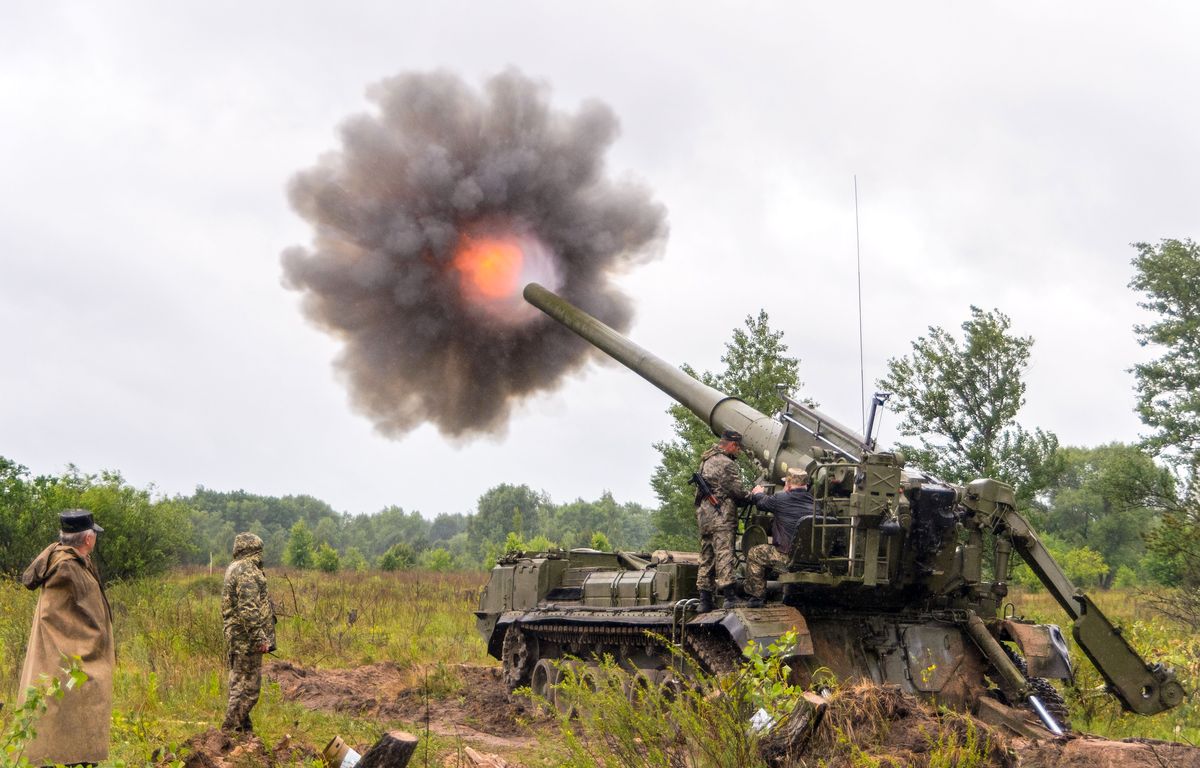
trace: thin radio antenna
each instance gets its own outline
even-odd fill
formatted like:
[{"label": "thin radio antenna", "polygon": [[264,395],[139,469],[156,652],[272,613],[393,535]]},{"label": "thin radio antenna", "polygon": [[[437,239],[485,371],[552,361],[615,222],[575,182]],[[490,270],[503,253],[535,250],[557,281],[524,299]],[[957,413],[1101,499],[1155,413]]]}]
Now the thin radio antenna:
[{"label": "thin radio antenna", "polygon": [[863,319],[861,263],[861,248],[859,228],[859,213],[857,179],[856,173],[853,178],[854,184],[855,225],[858,299],[859,347],[860,357],[860,405],[863,431],[865,435],[866,427],[865,394],[865,371],[863,345]]}]

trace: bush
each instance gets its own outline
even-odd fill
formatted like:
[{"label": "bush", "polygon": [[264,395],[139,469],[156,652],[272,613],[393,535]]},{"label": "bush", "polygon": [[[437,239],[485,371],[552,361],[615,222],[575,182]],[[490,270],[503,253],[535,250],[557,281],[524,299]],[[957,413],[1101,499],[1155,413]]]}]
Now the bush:
[{"label": "bush", "polygon": [[1077,586],[1085,587],[1098,586],[1102,577],[1106,575],[1110,569],[1100,553],[1087,546],[1066,550],[1060,561],[1060,565],[1070,580]]},{"label": "bush", "polygon": [[336,550],[326,543],[322,543],[315,553],[314,562],[317,569],[323,572],[331,573],[339,571],[340,566],[340,559]]},{"label": "bush", "polygon": [[451,554],[446,550],[442,548],[437,548],[423,553],[422,562],[422,566],[430,570],[442,572],[454,569],[454,560]]},{"label": "bush", "polygon": [[1120,565],[1114,575],[1113,586],[1120,589],[1134,587],[1140,585],[1142,581],[1134,570],[1126,565]]},{"label": "bush", "polygon": [[413,567],[416,561],[416,557],[412,547],[403,541],[392,546],[379,560],[379,569],[386,571],[406,570]]},{"label": "bush", "polygon": [[525,545],[526,552],[536,553],[549,552],[557,548],[557,544],[551,541],[543,535],[539,534],[528,541]]},{"label": "bush", "polygon": [[297,569],[307,569],[313,567],[314,551],[313,547],[314,541],[313,535],[304,521],[300,520],[293,525],[284,555],[284,563]]},{"label": "bush", "polygon": [[611,551],[612,547],[606,535],[602,532],[597,531],[592,534],[590,544],[590,548],[601,551]]},{"label": "bush", "polygon": [[341,564],[344,569],[350,571],[361,572],[368,569],[368,563],[362,553],[355,547],[349,547],[341,558]]}]

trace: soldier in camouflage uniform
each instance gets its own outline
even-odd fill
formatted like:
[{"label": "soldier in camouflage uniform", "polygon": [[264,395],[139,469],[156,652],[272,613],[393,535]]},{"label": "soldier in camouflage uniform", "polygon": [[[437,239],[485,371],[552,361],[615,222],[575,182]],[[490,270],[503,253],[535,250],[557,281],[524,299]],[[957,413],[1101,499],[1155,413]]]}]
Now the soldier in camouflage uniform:
[{"label": "soldier in camouflage uniform", "polygon": [[712,493],[712,498],[698,490],[696,511],[700,537],[700,561],[696,584],[700,597],[698,610],[703,613],[713,610],[714,586],[720,589],[727,604],[736,600],[734,544],[737,522],[737,505],[748,501],[750,496],[743,487],[740,473],[735,460],[741,448],[742,434],[732,430],[725,430],[720,441],[703,454],[698,474],[706,481]]},{"label": "soldier in camouflage uniform", "polygon": [[747,554],[745,589],[751,607],[761,607],[766,590],[766,576],[768,571],[785,572],[789,569],[793,537],[799,521],[814,514],[814,501],[809,489],[809,480],[807,472],[797,469],[788,469],[783,492],[769,496],[764,494],[762,487],[757,486],[753,489],[752,500],[759,510],[772,513],[772,543],[753,546]]},{"label": "soldier in camouflage uniform", "polygon": [[262,656],[275,648],[275,618],[262,567],[263,541],[253,533],[240,533],[235,537],[233,559],[226,572],[222,595],[222,613],[229,665],[229,699],[222,730],[252,732],[250,712],[258,701],[261,685]]}]

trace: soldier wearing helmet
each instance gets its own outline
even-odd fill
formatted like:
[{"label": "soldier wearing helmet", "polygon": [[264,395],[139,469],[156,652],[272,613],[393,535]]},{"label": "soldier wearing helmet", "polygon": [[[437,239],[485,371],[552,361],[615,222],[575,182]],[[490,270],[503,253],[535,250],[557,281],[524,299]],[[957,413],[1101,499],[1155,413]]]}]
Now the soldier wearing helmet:
[{"label": "soldier wearing helmet", "polygon": [[245,532],[237,535],[234,542],[233,561],[226,571],[222,595],[222,612],[229,670],[229,699],[222,730],[249,733],[253,731],[249,713],[258,701],[261,687],[262,655],[275,649],[275,617],[262,568],[263,542],[256,534]]},{"label": "soldier wearing helmet", "polygon": [[696,510],[700,539],[700,562],[697,577],[697,587],[700,597],[698,611],[702,613],[713,610],[714,587],[721,591],[727,604],[736,601],[734,542],[737,524],[737,506],[748,501],[751,497],[744,488],[736,460],[742,444],[742,435],[734,430],[725,430],[718,443],[703,454],[698,474],[706,483],[712,494],[697,491]]}]

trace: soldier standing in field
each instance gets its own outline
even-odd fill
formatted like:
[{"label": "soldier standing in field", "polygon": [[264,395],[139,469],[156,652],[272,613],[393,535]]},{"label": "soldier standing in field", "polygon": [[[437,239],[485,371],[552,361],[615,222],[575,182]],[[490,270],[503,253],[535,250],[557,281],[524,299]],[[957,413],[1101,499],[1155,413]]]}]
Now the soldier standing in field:
[{"label": "soldier standing in field", "polygon": [[226,571],[222,595],[222,613],[229,669],[228,691],[229,699],[222,730],[253,733],[250,712],[258,700],[261,687],[262,655],[275,649],[274,625],[275,618],[262,568],[263,542],[256,534],[245,532],[237,535],[234,542],[233,561]]},{"label": "soldier standing in field", "polygon": [[719,442],[703,454],[698,474],[707,484],[711,494],[698,490],[696,511],[700,537],[700,561],[697,579],[697,587],[700,597],[698,611],[704,614],[714,608],[714,587],[720,590],[727,604],[736,602],[734,544],[737,522],[737,505],[747,502],[750,497],[743,486],[740,473],[735,460],[741,448],[742,435],[734,430],[725,430]]},{"label": "soldier standing in field", "polygon": [[772,495],[765,495],[763,487],[757,486],[752,491],[752,500],[759,510],[772,513],[772,543],[753,546],[747,554],[745,589],[751,607],[761,607],[766,590],[766,576],[768,571],[785,572],[789,569],[793,538],[798,523],[804,518],[814,515],[814,500],[809,489],[809,478],[806,471],[792,468],[787,471],[783,492]]}]

